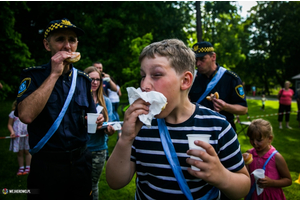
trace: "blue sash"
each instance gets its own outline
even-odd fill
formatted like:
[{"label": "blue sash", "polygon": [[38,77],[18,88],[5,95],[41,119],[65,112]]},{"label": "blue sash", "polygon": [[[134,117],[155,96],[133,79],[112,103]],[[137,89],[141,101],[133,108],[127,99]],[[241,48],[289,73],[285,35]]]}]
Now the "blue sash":
[{"label": "blue sash", "polygon": [[[193,197],[188,186],[185,178],[182,172],[178,158],[169,134],[169,132],[165,123],[164,119],[157,119],[158,125],[161,141],[165,154],[174,174],[180,188],[187,198],[188,200],[192,200],[194,198]],[[201,197],[201,200],[208,200],[217,198],[219,194],[219,190],[217,188],[213,187],[205,196]]]},{"label": "blue sash", "polygon": [[[247,196],[246,195],[246,200],[250,200],[252,195],[256,188],[256,183],[255,181],[251,188]],[[276,150],[274,151],[273,151],[271,155],[269,157],[264,164],[262,169],[264,169],[265,171],[266,166],[269,161],[278,151]]]},{"label": "blue sash", "polygon": [[67,98],[61,111],[59,115],[48,131],[45,135],[38,143],[34,148],[29,150],[30,154],[32,155],[38,152],[48,141],[56,131],[58,128],[63,118],[71,100],[73,96],[75,90],[77,77],[77,69],[73,67],[72,82],[71,87],[68,94]]},{"label": "blue sash", "polygon": [[197,103],[200,103],[208,94],[215,86],[221,78],[226,71],[226,69],[222,67],[219,67],[219,68],[216,74],[212,79],[207,86],[206,90],[205,91],[202,95],[198,100]]},{"label": "blue sash", "polygon": [[160,136],[162,145],[168,161],[171,167],[180,188],[187,198],[189,200],[193,200],[193,197],[189,188],[182,172],[178,158],[176,154],[176,152],[171,140],[167,127],[165,123],[164,119],[157,119]]}]

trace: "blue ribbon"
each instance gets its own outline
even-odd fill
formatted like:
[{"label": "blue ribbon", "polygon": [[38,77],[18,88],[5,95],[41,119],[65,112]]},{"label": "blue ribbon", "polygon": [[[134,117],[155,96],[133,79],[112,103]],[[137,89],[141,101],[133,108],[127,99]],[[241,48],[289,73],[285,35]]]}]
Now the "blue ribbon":
[{"label": "blue ribbon", "polygon": [[68,94],[67,98],[61,111],[59,115],[48,131],[45,135],[38,143],[34,148],[29,150],[30,154],[32,155],[38,152],[48,141],[56,131],[60,125],[61,122],[63,118],[71,100],[73,96],[75,90],[77,77],[77,69],[73,67],[72,82],[71,87]]},{"label": "blue ribbon", "polygon": [[[166,155],[168,161],[171,167],[180,188],[187,198],[187,199],[191,200],[194,198],[193,197],[188,186],[185,178],[182,172],[178,158],[176,154],[176,152],[171,139],[164,119],[157,119],[160,136],[163,148]],[[202,197],[201,196],[201,200],[208,200],[217,198],[219,194],[219,189],[215,187],[213,187],[207,194]]]},{"label": "blue ribbon", "polygon": [[202,95],[198,100],[197,103],[200,103],[207,95],[215,86],[221,78],[226,71],[226,69],[222,67],[219,67],[219,68],[216,74],[212,79],[207,86],[207,87],[205,91]]},{"label": "blue ribbon", "polygon": [[[246,200],[250,200],[254,191],[255,191],[256,187],[256,183],[255,181],[253,185],[252,185],[250,190],[247,196],[246,195]],[[271,155],[269,157],[264,164],[262,169],[264,169],[265,171],[266,166],[269,161],[278,151],[276,150],[274,151],[273,151]]]},{"label": "blue ribbon", "polygon": [[171,167],[176,178],[180,188],[187,198],[187,199],[191,200],[194,198],[193,197],[188,186],[181,169],[178,158],[177,156],[173,145],[167,128],[165,123],[164,119],[157,119],[159,131],[163,148],[166,155],[168,161]]}]

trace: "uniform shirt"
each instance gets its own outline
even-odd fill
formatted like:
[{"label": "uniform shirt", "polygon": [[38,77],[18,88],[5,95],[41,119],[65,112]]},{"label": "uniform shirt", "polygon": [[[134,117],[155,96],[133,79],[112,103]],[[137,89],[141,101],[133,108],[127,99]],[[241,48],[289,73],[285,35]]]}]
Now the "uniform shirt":
[{"label": "uniform shirt", "polygon": [[[62,151],[71,150],[79,147],[85,145],[88,139],[85,116],[87,112],[96,113],[96,110],[91,91],[91,79],[83,72],[78,70],[78,73],[76,87],[74,94],[67,110],[57,130],[41,150]],[[72,64],[71,66],[71,70],[66,74],[59,77],[47,102],[43,110],[32,123],[28,125],[29,140],[30,148],[33,148],[43,137],[45,135],[56,119],[61,111],[69,92],[72,81]],[[21,75],[21,83],[17,98],[17,104],[23,100],[37,89],[39,88],[46,78],[50,75],[51,69],[51,62],[50,62],[41,66],[24,69]],[[18,111],[16,108],[15,113],[18,117]]]},{"label": "uniform shirt", "polygon": [[[247,107],[246,97],[243,88],[241,79],[237,76],[234,72],[226,70],[226,71],[219,81],[215,86],[208,94],[208,95],[212,93],[219,92],[219,98],[226,102],[230,104],[236,104]],[[212,79],[216,73],[220,66],[217,63],[217,68],[216,72],[212,74],[208,79],[206,75],[203,75],[198,72],[197,73],[195,80],[189,93],[189,97],[192,102],[197,102],[200,97],[205,91],[207,86]],[[200,104],[213,110],[213,102],[208,100],[205,97],[200,103]],[[224,111],[219,112],[226,117],[227,121],[231,122],[234,118],[234,114]]]},{"label": "uniform shirt", "polygon": [[[211,134],[210,143],[218,155],[221,162],[228,170],[235,172],[243,168],[244,164],[240,150],[240,146],[236,134],[229,123],[222,115],[205,107],[196,104],[196,108],[194,114],[186,121],[179,124],[172,124],[166,123],[174,147],[183,173],[194,199],[197,199],[205,195],[213,186],[202,180],[189,174],[187,168],[191,166],[186,163],[186,158],[190,157],[185,153],[189,148],[188,143],[187,134]],[[165,155],[161,142],[156,118],[149,129],[144,125],[136,137],[132,146],[131,161],[135,162],[137,175],[136,186],[136,195],[137,199],[186,199],[179,186],[172,170]]]}]

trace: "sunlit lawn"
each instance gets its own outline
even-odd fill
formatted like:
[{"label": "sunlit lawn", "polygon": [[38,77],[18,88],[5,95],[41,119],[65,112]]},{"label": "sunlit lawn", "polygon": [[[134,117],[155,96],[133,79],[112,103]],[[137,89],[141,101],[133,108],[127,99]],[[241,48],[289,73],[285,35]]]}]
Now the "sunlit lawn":
[{"label": "sunlit lawn", "polygon": [[[273,143],[272,143],[283,156],[287,162],[293,181],[292,185],[283,189],[288,200],[300,199],[300,185],[295,183],[299,176],[300,172],[299,163],[300,165],[300,130],[298,122],[296,120],[296,112],[291,113],[290,120],[290,126],[294,128],[291,130],[283,128],[281,131],[278,127],[277,115],[270,116],[270,114],[276,114],[278,111],[278,101],[267,101],[265,111],[260,111],[261,104],[261,100],[248,100],[249,114],[251,120],[259,117],[270,121],[273,126],[275,137]],[[0,153],[1,157],[0,172],[0,185],[1,191],[3,188],[14,189],[26,189],[26,176],[17,177],[16,173],[18,169],[16,154],[9,151],[9,139],[2,139],[0,142]],[[119,190],[111,190],[107,184],[105,177],[105,167],[100,178],[99,191],[99,199],[119,199],[123,200],[128,199],[134,199],[135,187],[135,178],[125,187]],[[12,101],[6,101],[4,102],[0,102],[0,136],[5,136],[9,135],[9,131],[7,129],[7,125],[8,115],[10,111]],[[241,150],[243,152],[252,147],[242,131],[238,137],[241,144]],[[0,195],[0,199],[15,199],[17,200],[26,199],[26,195],[20,194],[9,194],[5,195],[1,193]],[[109,151],[111,154],[117,139],[117,134],[111,136],[108,143],[109,147]],[[292,111],[296,111],[297,107],[296,103],[292,103]],[[246,116],[240,116],[241,121],[246,120]],[[236,124],[238,133],[241,128],[238,123]],[[121,108],[119,108],[120,113],[122,118]]]}]

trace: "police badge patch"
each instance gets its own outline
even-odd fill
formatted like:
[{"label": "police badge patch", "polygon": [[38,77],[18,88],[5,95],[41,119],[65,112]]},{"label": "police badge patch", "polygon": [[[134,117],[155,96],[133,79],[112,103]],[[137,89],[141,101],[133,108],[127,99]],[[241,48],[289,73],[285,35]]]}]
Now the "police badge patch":
[{"label": "police badge patch", "polygon": [[26,78],[24,79],[23,79],[19,87],[18,93],[17,97],[23,96],[22,95],[28,88],[31,82],[31,78]]},{"label": "police badge patch", "polygon": [[235,90],[239,97],[243,98],[244,100],[245,94],[243,88],[243,86],[241,85],[239,85],[235,87]]}]

